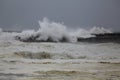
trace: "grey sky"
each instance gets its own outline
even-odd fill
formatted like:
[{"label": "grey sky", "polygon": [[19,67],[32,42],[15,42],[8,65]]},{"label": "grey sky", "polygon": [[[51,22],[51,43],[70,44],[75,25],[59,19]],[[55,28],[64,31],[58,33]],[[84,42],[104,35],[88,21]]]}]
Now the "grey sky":
[{"label": "grey sky", "polygon": [[31,29],[35,29],[39,28],[38,24],[38,20],[42,20],[44,16],[45,17],[46,17],[53,21],[62,22],[66,25],[73,28],[81,27],[86,28],[90,28],[94,26],[103,26],[103,27],[112,29],[115,31],[120,31],[120,0],[0,0],[0,27],[7,30],[16,30]]}]

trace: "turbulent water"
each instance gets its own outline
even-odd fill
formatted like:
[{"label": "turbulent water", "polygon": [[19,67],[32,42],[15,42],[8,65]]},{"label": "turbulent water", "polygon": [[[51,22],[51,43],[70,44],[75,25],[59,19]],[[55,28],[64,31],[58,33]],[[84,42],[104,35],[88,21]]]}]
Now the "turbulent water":
[{"label": "turbulent water", "polygon": [[76,30],[72,30],[68,29],[68,27],[66,25],[59,23],[51,21],[46,18],[44,18],[43,21],[39,21],[40,28],[37,31],[33,30],[27,30],[23,31],[17,35],[15,36],[17,36],[16,39],[19,39],[17,40],[28,42],[28,41],[31,42],[42,42],[40,41],[44,42],[42,41],[47,42],[45,41],[49,42],[47,41],[56,42],[77,42],[77,39],[80,38],[86,38],[95,37],[95,36],[91,34],[98,34],[113,33],[109,30],[101,27],[93,27],[93,28],[89,30],[83,29],[81,28]]},{"label": "turbulent water", "polygon": [[[13,33],[7,32],[2,32],[2,29],[0,29],[0,80],[120,80],[120,44],[116,43],[87,43],[79,42],[75,41],[76,36],[87,37],[92,37],[90,33],[94,32],[95,33],[100,33],[109,32],[110,34],[110,31],[103,29],[93,28],[92,30],[88,31],[81,29],[77,31],[79,32],[75,32],[69,33],[71,32],[66,32],[66,27],[63,25],[59,23],[51,22],[44,20],[45,21],[39,23],[42,27],[37,31],[32,30],[26,31],[21,32],[23,33],[11,32]],[[37,38],[46,40],[50,35],[56,42],[22,42],[14,38],[19,35],[20,36],[24,39],[37,34],[40,34],[41,36]],[[71,40],[65,43],[59,42],[59,40],[62,36],[66,36],[66,37]],[[57,34],[59,35],[57,37],[56,33]],[[47,28],[52,27],[49,29]],[[77,34],[79,33],[80,35]]]},{"label": "turbulent water", "polygon": [[63,43],[57,42],[59,43],[41,42],[33,42],[35,43],[27,42],[21,42],[14,39],[14,35],[18,33],[9,33],[3,32],[0,36],[0,80],[82,80],[119,80],[120,78],[120,67],[119,69],[120,63],[120,44],[114,43],[84,43],[80,42],[68,43]]}]

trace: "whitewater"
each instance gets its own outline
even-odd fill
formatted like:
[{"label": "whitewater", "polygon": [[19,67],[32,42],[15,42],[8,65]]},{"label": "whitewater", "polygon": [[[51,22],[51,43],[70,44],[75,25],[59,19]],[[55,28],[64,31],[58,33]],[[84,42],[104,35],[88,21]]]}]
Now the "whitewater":
[{"label": "whitewater", "polygon": [[[81,38],[96,37],[91,34],[98,34],[111,33],[113,32],[109,30],[104,28],[97,27],[93,27],[93,28],[88,30],[84,29],[81,28],[74,31],[68,30],[67,26],[64,25],[64,24],[48,20],[47,18],[44,18],[43,21],[39,21],[40,27],[38,30],[27,30],[20,32],[4,32],[4,30],[0,29],[0,80],[119,80],[120,78],[120,44],[116,43],[98,43],[78,42],[77,39],[79,37]],[[35,42],[24,42],[31,38],[32,37],[34,41]],[[62,42],[63,37],[66,41],[67,42]],[[49,40],[53,40],[50,43]]]}]

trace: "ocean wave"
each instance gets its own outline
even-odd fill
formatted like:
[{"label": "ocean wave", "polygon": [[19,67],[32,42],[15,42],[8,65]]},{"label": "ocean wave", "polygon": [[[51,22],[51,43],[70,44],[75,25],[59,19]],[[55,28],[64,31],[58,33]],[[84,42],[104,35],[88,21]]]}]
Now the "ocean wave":
[{"label": "ocean wave", "polygon": [[78,38],[89,38],[94,37],[96,36],[92,34],[101,34],[108,33],[112,33],[112,31],[111,31],[108,29],[107,29],[100,27],[93,27],[93,28],[88,30],[80,28],[76,30],[72,31],[69,31],[67,26],[61,23],[56,22],[52,21],[48,20],[50,19],[44,18],[43,21],[39,21],[40,28],[37,31],[33,30],[25,30],[19,33],[17,32],[11,33],[9,32],[9,34],[6,34],[7,32],[6,33],[1,30],[3,29],[0,29],[0,34],[3,33],[3,35],[0,35],[3,37],[1,38],[0,39],[3,39],[4,37],[2,36],[6,36],[5,37],[5,39],[7,35],[9,40],[10,37],[14,37],[17,41],[18,40],[26,42],[77,42],[78,40]]},{"label": "ocean wave", "polygon": [[18,57],[30,59],[85,59],[88,57],[84,55],[82,55],[74,56],[77,54],[72,54],[62,53],[64,54],[55,53],[41,52],[37,52],[37,53],[25,51],[22,51],[18,52],[14,52],[14,55],[12,56]]}]

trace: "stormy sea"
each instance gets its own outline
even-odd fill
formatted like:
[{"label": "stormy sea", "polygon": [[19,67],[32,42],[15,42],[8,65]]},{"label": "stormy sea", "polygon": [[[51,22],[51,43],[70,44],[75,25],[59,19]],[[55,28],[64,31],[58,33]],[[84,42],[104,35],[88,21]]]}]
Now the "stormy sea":
[{"label": "stormy sea", "polygon": [[115,33],[111,31],[108,29],[97,27],[92,27],[94,28],[88,30],[80,28],[81,29],[73,30],[69,30],[64,24],[51,21],[45,18],[43,21],[39,21],[40,28],[37,30],[26,30],[18,32],[12,31],[5,31],[1,29],[0,30],[0,80],[120,80],[120,35],[119,33]]}]

